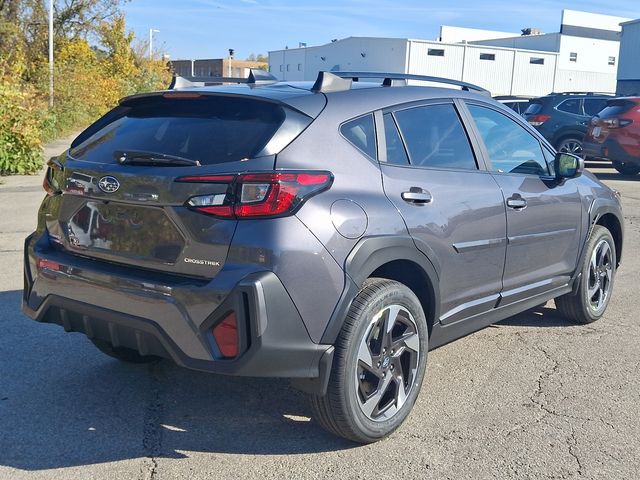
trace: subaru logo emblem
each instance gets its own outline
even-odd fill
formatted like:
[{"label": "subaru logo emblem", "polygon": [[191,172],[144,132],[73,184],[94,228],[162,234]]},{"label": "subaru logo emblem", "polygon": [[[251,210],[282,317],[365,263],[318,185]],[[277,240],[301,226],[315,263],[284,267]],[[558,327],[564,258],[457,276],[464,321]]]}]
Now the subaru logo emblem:
[{"label": "subaru logo emblem", "polygon": [[114,193],[119,189],[120,185],[119,181],[115,177],[111,176],[105,176],[100,179],[98,183],[98,187],[105,193]]}]

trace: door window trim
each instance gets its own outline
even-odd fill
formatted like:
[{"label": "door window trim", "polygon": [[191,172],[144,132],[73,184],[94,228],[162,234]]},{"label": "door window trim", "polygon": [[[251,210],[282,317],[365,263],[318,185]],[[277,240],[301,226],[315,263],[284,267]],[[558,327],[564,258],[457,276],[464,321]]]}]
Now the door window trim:
[{"label": "door window trim", "polygon": [[[423,170],[431,170],[474,173],[490,173],[479,150],[480,146],[477,141],[468,128],[468,121],[460,107],[460,100],[457,98],[435,98],[437,99],[421,100],[394,105],[374,112],[374,117],[378,134],[378,161],[382,165],[399,168],[407,168]],[[392,115],[410,163],[411,162],[407,149],[406,141],[402,132],[397,123],[395,116],[395,112],[406,110],[423,106],[430,106],[433,105],[452,105],[457,115],[464,132],[465,132],[476,166],[476,170],[468,169],[426,166],[420,166],[411,164],[403,165],[387,164],[386,145],[383,116],[388,113]]]}]

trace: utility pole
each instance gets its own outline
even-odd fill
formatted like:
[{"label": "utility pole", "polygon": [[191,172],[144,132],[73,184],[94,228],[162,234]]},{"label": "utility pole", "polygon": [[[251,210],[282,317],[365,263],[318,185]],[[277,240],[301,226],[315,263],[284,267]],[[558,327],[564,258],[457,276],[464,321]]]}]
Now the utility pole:
[{"label": "utility pole", "polygon": [[49,0],[49,35],[48,44],[49,52],[48,50],[49,72],[49,108],[53,108],[54,102],[54,58],[53,39],[54,35],[53,28],[54,0]]},{"label": "utility pole", "polygon": [[161,31],[157,29],[150,28],[149,31],[149,59],[153,61],[153,35],[154,33],[158,33]]},{"label": "utility pole", "polygon": [[228,52],[229,52],[228,69],[228,77],[231,78],[232,76],[232,69],[231,62],[233,58],[235,51],[234,53],[234,49],[229,49]]}]

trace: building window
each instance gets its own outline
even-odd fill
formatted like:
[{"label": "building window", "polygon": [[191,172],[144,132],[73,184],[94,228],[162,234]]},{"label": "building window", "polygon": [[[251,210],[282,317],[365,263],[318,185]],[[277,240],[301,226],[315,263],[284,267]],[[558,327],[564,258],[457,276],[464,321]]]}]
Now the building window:
[{"label": "building window", "polygon": [[609,57],[608,58],[608,65],[614,66],[616,63],[616,57],[612,56],[611,56]]},{"label": "building window", "polygon": [[577,52],[571,52],[570,55],[570,61],[573,62],[577,62],[577,56],[578,56]]},{"label": "building window", "polygon": [[486,60],[495,61],[495,54],[491,53],[480,53],[480,60]]},{"label": "building window", "polygon": [[272,68],[269,64],[268,68],[268,72],[271,72],[272,70]]},{"label": "building window", "polygon": [[287,64],[286,67],[286,71],[290,71],[290,64]]},{"label": "building window", "polygon": [[429,48],[428,51],[428,55],[431,56],[435,56],[444,57],[445,53],[444,49],[435,49]]},{"label": "building window", "polygon": [[297,68],[298,71],[301,71],[302,69],[302,64],[300,63],[298,63]]},{"label": "building window", "polygon": [[544,65],[545,58],[535,57],[530,57],[530,64],[540,65]]}]

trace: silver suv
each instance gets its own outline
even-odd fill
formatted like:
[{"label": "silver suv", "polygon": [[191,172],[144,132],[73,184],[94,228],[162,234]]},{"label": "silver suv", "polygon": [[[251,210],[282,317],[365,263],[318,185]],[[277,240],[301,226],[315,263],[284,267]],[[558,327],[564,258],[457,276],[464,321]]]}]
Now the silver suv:
[{"label": "silver suv", "polygon": [[[143,362],[163,357],[189,368],[231,375],[286,377],[310,396],[314,416],[325,429],[357,442],[374,442],[392,433],[410,413],[425,377],[427,351],[554,298],[560,313],[579,323],[593,322],[602,316],[610,299],[623,244],[623,219],[618,195],[585,170],[579,157],[557,153],[526,121],[473,85],[444,79],[395,74],[322,72],[315,83],[278,82],[253,73],[246,85],[202,86],[180,79],[173,90],[128,97],[76,139],[67,153],[50,160],[37,230],[26,239],[23,310],[34,319],[85,334],[101,351],[124,361]],[[438,82],[451,88],[410,85],[408,81]]]}]

